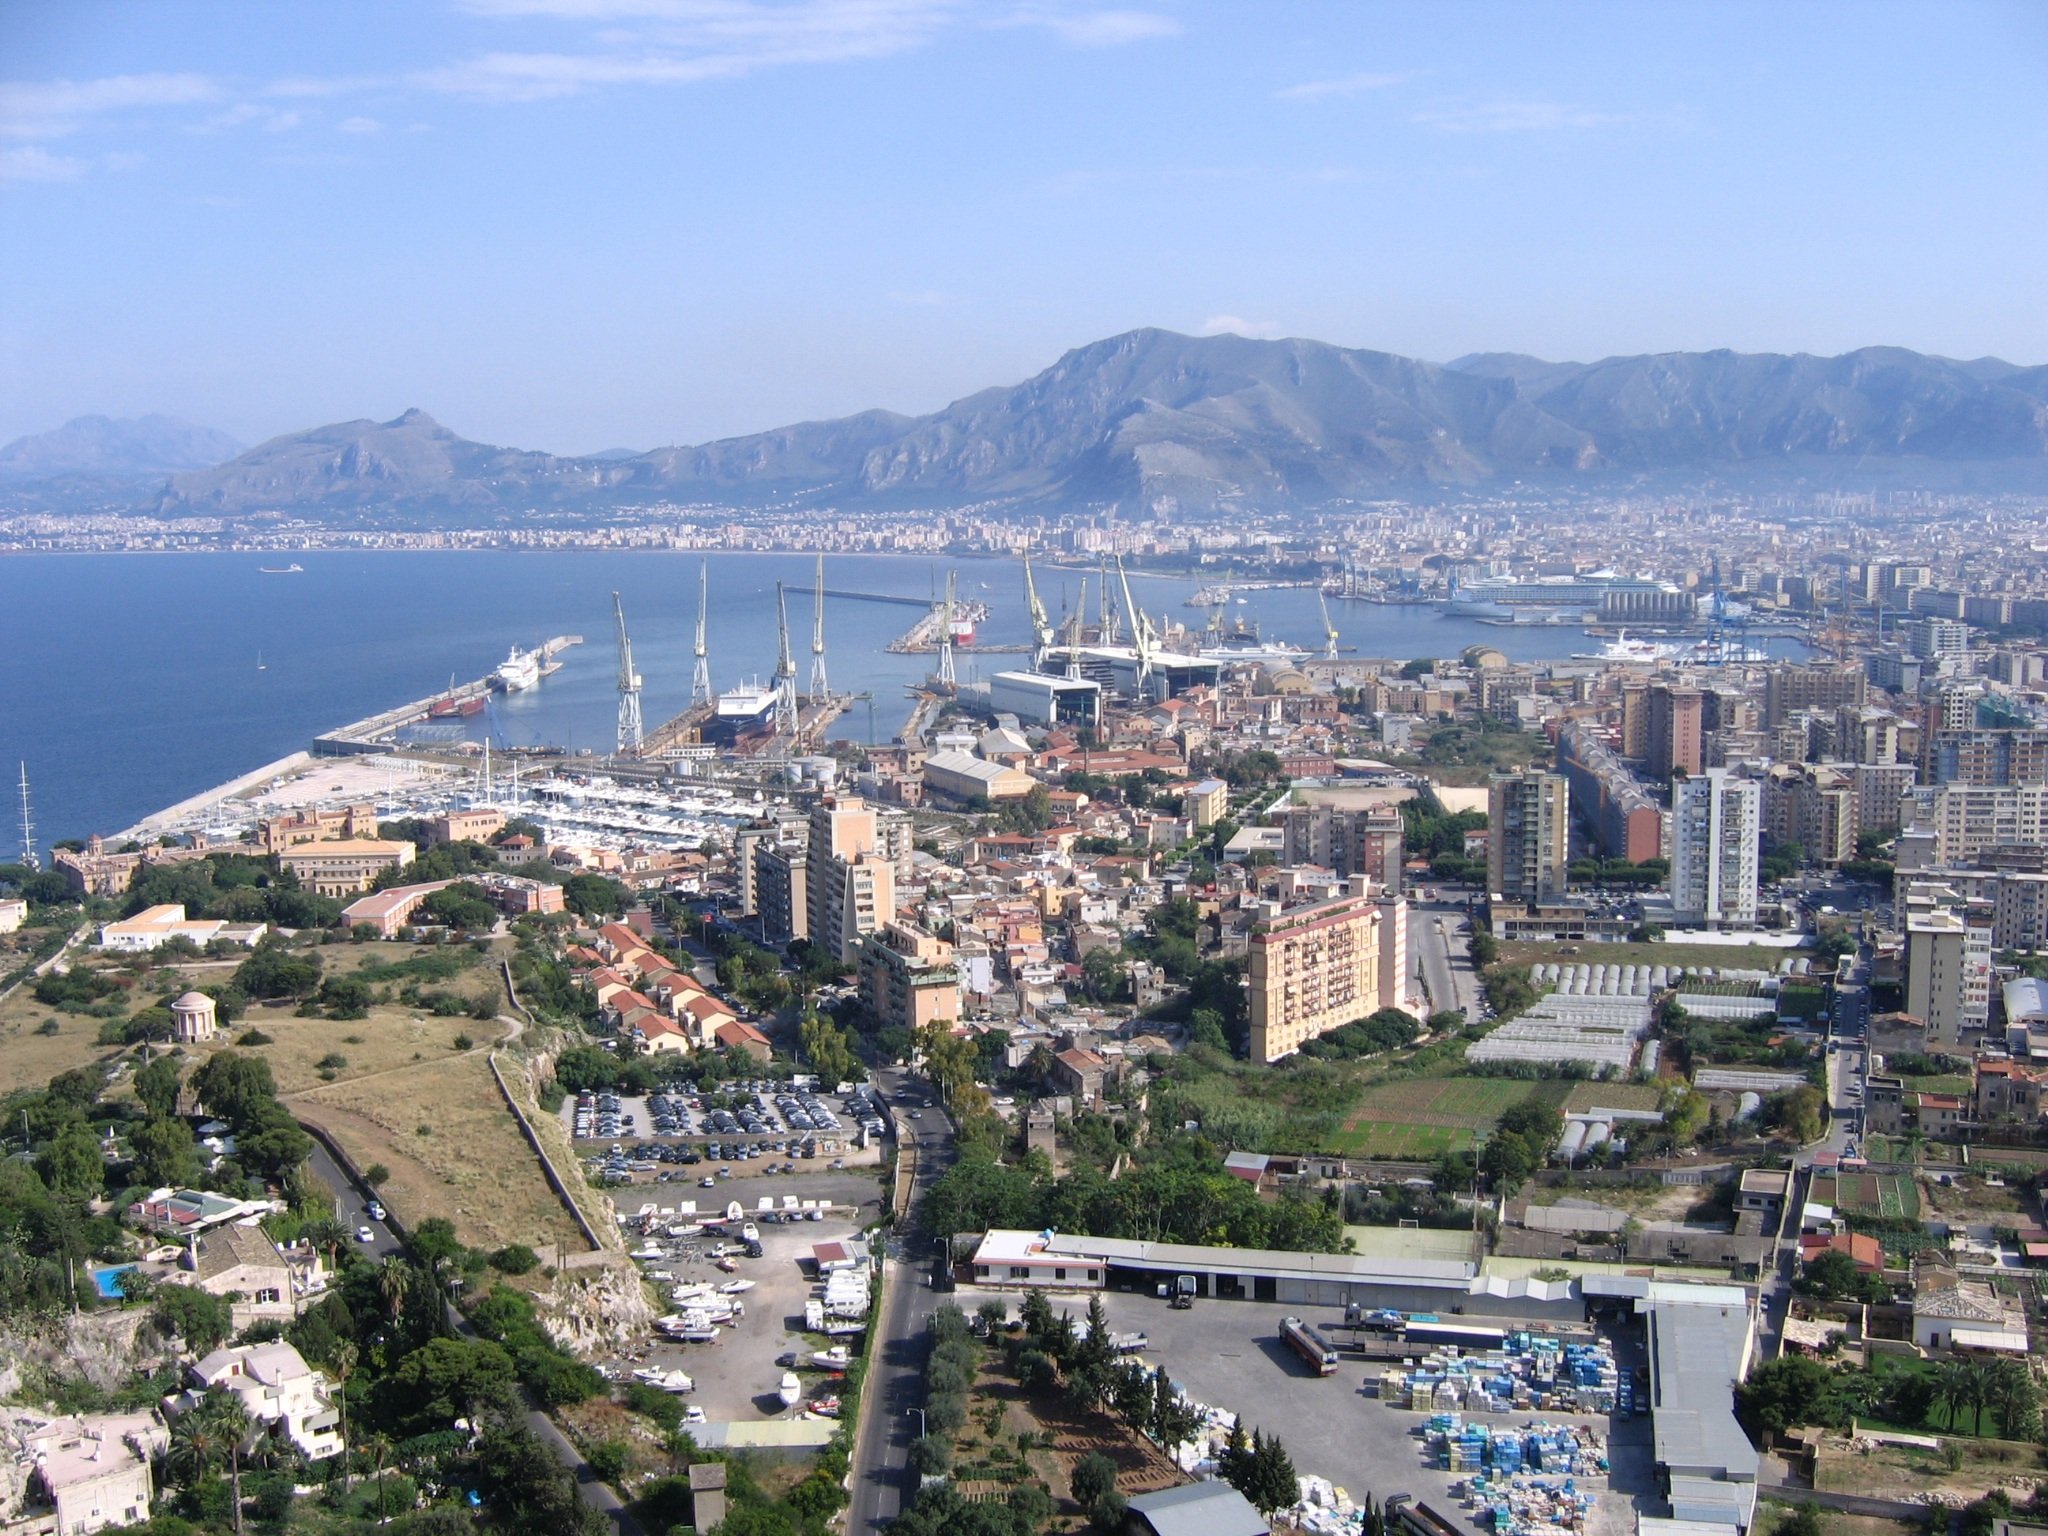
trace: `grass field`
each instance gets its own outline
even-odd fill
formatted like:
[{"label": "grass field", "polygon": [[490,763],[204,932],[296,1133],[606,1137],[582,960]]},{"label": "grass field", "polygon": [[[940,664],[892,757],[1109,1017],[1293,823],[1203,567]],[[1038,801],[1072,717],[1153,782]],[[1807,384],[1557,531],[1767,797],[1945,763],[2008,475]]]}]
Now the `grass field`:
[{"label": "grass field", "polygon": [[1561,1107],[1565,1113],[1583,1113],[1597,1108],[1602,1109],[1651,1111],[1658,1109],[1662,1096],[1661,1089],[1651,1084],[1605,1083],[1582,1082],[1573,1084]]},{"label": "grass field", "polygon": [[1330,1150],[1343,1154],[1426,1159],[1443,1152],[1464,1150],[1475,1146],[1508,1108],[1535,1097],[1555,1105],[1562,1103],[1574,1084],[1506,1079],[1445,1077],[1405,1079],[1375,1084],[1362,1091],[1354,1109],[1333,1138]]}]

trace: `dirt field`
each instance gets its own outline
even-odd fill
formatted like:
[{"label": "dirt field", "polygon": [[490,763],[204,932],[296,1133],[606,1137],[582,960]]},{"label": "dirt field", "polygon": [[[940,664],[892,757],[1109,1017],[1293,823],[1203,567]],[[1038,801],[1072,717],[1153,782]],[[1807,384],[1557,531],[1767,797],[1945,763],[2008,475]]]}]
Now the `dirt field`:
[{"label": "dirt field", "polygon": [[379,1194],[401,1220],[441,1214],[453,1221],[465,1243],[489,1248],[516,1241],[535,1246],[559,1242],[577,1251],[588,1247],[550,1188],[491,1079],[483,1052],[444,1055],[414,1068],[322,1086],[291,1099],[290,1107],[325,1126],[362,1168],[381,1162],[391,1173]]},{"label": "dirt field", "polygon": [[1815,1485],[1824,1491],[1844,1491],[1889,1498],[1905,1498],[1931,1487],[1954,1491],[1975,1499],[1997,1486],[2012,1487],[2011,1479],[2022,1478],[2029,1484],[2045,1476],[2042,1448],[2031,1444],[1966,1438],[1953,1442],[1962,1448],[1961,1470],[1950,1472],[1943,1452],[1914,1447],[1882,1445],[1866,1450],[1855,1449],[1846,1436],[1830,1435],[1822,1441]]},{"label": "dirt field", "polygon": [[1582,1113],[1597,1109],[1634,1110],[1652,1111],[1658,1109],[1662,1092],[1652,1084],[1605,1083],[1582,1082],[1573,1085],[1561,1108],[1563,1113]]},{"label": "dirt field", "polygon": [[[1924,1523],[1891,1520],[1877,1517],[1855,1515],[1822,1507],[1818,1511],[1822,1536],[1924,1536]],[[1798,1502],[1787,1493],[1787,1499],[1766,1498],[1759,1501],[1757,1528],[1766,1531],[1772,1530],[1798,1509]]]}]

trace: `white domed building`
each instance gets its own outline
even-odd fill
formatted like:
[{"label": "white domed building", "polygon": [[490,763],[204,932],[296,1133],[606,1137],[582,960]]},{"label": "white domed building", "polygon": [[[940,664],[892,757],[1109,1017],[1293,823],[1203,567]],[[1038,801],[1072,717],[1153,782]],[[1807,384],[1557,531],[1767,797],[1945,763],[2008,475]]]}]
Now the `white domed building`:
[{"label": "white domed building", "polygon": [[189,991],[169,1004],[173,1020],[174,1039],[181,1044],[197,1044],[211,1042],[218,1033],[215,999],[196,991]]}]

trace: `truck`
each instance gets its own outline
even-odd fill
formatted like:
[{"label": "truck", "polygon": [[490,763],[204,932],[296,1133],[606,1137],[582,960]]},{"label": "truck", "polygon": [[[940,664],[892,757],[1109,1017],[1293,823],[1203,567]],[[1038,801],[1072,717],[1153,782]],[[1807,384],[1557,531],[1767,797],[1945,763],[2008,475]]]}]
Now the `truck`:
[{"label": "truck", "polygon": [[1175,1278],[1170,1305],[1171,1309],[1180,1310],[1191,1309],[1199,1286],[1196,1277],[1191,1274],[1182,1274]]},{"label": "truck", "polygon": [[1287,1317],[1282,1320],[1280,1332],[1282,1340],[1308,1363],[1321,1376],[1332,1376],[1338,1368],[1338,1354],[1319,1331],[1299,1317]]},{"label": "truck", "polygon": [[1143,1331],[1112,1333],[1107,1341],[1114,1354],[1121,1355],[1140,1353],[1149,1347],[1149,1337]]}]

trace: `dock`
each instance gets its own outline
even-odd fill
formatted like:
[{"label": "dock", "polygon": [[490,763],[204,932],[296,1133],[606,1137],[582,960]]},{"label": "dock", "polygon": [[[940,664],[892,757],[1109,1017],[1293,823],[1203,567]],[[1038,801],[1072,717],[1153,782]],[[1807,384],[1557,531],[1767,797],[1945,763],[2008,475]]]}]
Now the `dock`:
[{"label": "dock", "polygon": [[[378,754],[395,750],[388,737],[405,726],[428,720],[431,707],[445,698],[460,700],[487,695],[496,691],[488,675],[327,732],[315,738],[310,748],[315,757],[336,757]],[[562,664],[554,658],[563,650],[583,642],[580,635],[553,637],[538,648],[543,678],[560,670]]]},{"label": "dock", "polygon": [[[939,651],[939,629],[944,620],[945,604],[929,606],[929,611],[907,631],[884,647],[890,654],[930,654]],[[970,601],[954,604],[954,619],[978,625],[986,621],[989,611],[986,604]],[[956,643],[955,650],[963,652],[978,650],[986,653],[998,651],[1028,652],[1029,646],[977,646]],[[927,606],[919,600],[918,606]]]}]

